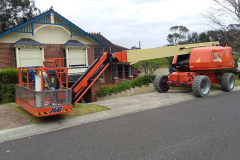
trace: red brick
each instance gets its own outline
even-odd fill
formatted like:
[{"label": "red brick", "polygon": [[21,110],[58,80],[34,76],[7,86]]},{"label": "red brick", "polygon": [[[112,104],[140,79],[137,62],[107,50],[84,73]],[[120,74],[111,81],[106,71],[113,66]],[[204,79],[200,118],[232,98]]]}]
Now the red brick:
[{"label": "red brick", "polygon": [[12,48],[10,47],[14,44],[12,43],[0,43],[0,69],[13,68],[15,67],[14,60],[14,48]]}]

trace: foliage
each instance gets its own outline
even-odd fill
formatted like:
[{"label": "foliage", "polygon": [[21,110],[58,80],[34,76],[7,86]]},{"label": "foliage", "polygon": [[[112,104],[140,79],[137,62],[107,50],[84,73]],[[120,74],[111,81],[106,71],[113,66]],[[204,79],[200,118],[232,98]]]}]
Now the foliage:
[{"label": "foliage", "polygon": [[173,64],[172,63],[174,56],[170,56],[172,57],[166,57],[167,63],[169,67]]},{"label": "foliage", "polygon": [[13,27],[21,23],[22,22],[22,18],[25,17],[29,19],[30,18],[34,16],[37,12],[40,13],[40,11],[35,5],[35,1],[33,0],[0,0],[0,31],[1,33],[3,28],[8,29]]},{"label": "foliage", "polygon": [[168,60],[165,58],[156,58],[158,59],[153,59],[140,61],[133,65],[133,67],[137,68],[144,73],[145,73],[146,76],[149,77],[152,75],[153,75],[154,71],[159,68],[163,66],[166,66],[168,64]]},{"label": "foliage", "polygon": [[5,69],[0,71],[0,89],[1,99],[5,101],[3,102],[14,102],[15,94],[15,84],[18,83],[18,70],[16,69]]},{"label": "foliage", "polygon": [[103,97],[110,94],[120,92],[136,86],[149,85],[147,84],[152,83],[152,79],[153,81],[156,76],[154,75],[153,75],[151,77],[150,75],[150,79],[148,76],[144,76],[139,78],[135,80],[129,80],[120,82],[118,85],[111,87],[107,86],[99,89],[97,95],[99,97]]},{"label": "foliage", "polygon": [[168,41],[170,45],[178,45],[184,42],[185,40],[186,42],[186,36],[189,31],[189,29],[187,27],[183,26],[172,26],[170,29],[171,33],[172,31],[173,33],[168,35],[167,37],[167,41]]},{"label": "foliage", "polygon": [[205,10],[203,15],[207,21],[207,24],[214,30],[209,31],[208,30],[211,42],[212,40],[213,39],[222,42],[227,42],[228,46],[232,46],[234,52],[240,52],[240,11],[239,7],[240,5],[240,1],[236,0],[210,0],[213,2],[211,6],[206,10]]},{"label": "foliage", "polygon": [[[0,101],[3,101],[5,103],[10,102],[14,102],[15,100],[15,84],[19,83],[18,82],[18,71],[17,69],[13,69],[9,68],[10,69],[4,69],[0,71]],[[26,82],[26,70],[24,70],[23,73],[23,81]]]},{"label": "foliage", "polygon": [[131,50],[141,49],[141,48],[134,46],[130,48],[132,49]]},{"label": "foliage", "polygon": [[189,44],[194,43],[199,43],[199,34],[196,32],[191,32],[193,33],[189,33],[187,36],[187,43],[191,43]]},{"label": "foliage", "polygon": [[238,57],[233,57],[233,59],[235,63],[234,67],[230,69],[225,69],[217,70],[219,78],[221,79],[222,75],[225,73],[234,73],[235,74],[237,70],[237,63],[239,59]]},{"label": "foliage", "polygon": [[201,34],[200,32],[198,39],[199,37],[199,41],[200,43],[203,42],[210,42],[210,39],[207,32],[202,32]]},{"label": "foliage", "polygon": [[225,30],[229,24],[229,22],[231,22],[239,24],[240,22],[240,16],[239,18],[240,12],[239,8],[240,4],[240,1],[238,0],[210,0],[214,3],[211,6],[210,5],[206,11],[205,9],[204,16],[208,22],[208,25],[210,22],[212,28],[219,28],[223,30]]}]

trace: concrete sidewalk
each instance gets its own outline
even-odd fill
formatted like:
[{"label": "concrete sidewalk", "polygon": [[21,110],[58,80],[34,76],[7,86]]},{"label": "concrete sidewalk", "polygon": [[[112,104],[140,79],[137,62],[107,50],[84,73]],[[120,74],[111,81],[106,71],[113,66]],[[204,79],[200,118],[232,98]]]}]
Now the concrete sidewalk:
[{"label": "concrete sidewalk", "polygon": [[[79,125],[110,118],[132,113],[170,105],[192,100],[197,100],[201,98],[195,97],[191,91],[182,91],[178,90],[170,91],[166,93],[159,93],[155,92],[116,99],[109,100],[97,102],[94,102],[94,104],[98,104],[106,106],[113,110],[104,111],[90,114],[71,118],[65,119],[60,120],[47,123],[35,124],[0,131],[0,142],[11,140],[23,137],[26,137],[38,134],[44,133],[69,127]],[[228,93],[220,90],[210,91],[209,97],[220,94],[228,94]],[[235,87],[233,92],[240,91],[240,85],[239,87]]]}]

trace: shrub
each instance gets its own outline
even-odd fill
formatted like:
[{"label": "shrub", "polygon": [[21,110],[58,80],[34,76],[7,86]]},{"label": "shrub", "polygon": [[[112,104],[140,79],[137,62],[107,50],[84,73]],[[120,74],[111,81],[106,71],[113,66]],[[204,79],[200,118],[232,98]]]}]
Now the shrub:
[{"label": "shrub", "polygon": [[112,93],[112,87],[107,86],[107,87],[100,88],[97,93],[97,95],[98,97],[102,97],[107,95],[111,93]]},{"label": "shrub", "polygon": [[5,102],[14,102],[15,92],[15,84],[19,83],[18,82],[18,70],[16,69],[4,69],[0,71],[0,87],[1,101],[3,100]]},{"label": "shrub", "polygon": [[237,63],[239,58],[237,57],[233,57],[233,59],[235,63],[233,68],[229,69],[225,69],[217,70],[219,78],[221,78],[224,73],[234,73],[234,75],[237,71]]},{"label": "shrub", "polygon": [[4,103],[15,102],[15,84],[2,84],[1,87],[2,100]]},{"label": "shrub", "polygon": [[156,76],[154,75],[153,75],[149,77],[148,76],[144,76],[139,78],[135,80],[132,80],[122,81],[117,85],[113,87],[104,87],[99,89],[97,95],[99,97],[103,97],[109,94],[114,93],[120,92],[136,86],[148,85],[148,84],[153,82],[153,81]]},{"label": "shrub", "polygon": [[[14,102],[15,100],[15,84],[18,84],[18,69],[10,68],[8,69],[4,69],[0,71],[0,101],[5,102],[3,103]],[[25,69],[23,72],[23,81],[26,82],[27,76],[27,72]]]}]

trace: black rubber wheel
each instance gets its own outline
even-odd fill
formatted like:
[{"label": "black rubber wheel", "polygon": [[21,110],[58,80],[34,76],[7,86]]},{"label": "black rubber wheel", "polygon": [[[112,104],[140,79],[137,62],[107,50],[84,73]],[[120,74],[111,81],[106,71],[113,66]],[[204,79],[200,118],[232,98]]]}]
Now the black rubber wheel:
[{"label": "black rubber wheel", "polygon": [[195,77],[192,85],[192,89],[195,96],[200,97],[204,97],[208,95],[211,88],[211,84],[209,79],[208,77],[203,75],[200,75]]},{"label": "black rubber wheel", "polygon": [[222,75],[221,84],[222,90],[228,92],[232,91],[235,85],[235,77],[233,73],[225,73]]},{"label": "black rubber wheel", "polygon": [[164,82],[168,80],[168,76],[164,75],[157,75],[154,80],[154,86],[156,90],[160,93],[163,93],[168,91],[169,89],[169,87],[165,87],[162,82]]}]

